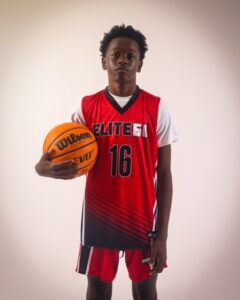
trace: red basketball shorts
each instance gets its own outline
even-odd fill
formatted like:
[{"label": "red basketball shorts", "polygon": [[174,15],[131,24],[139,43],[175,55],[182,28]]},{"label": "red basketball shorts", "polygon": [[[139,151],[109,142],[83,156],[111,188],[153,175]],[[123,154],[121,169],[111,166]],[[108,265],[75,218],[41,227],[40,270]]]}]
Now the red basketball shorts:
[{"label": "red basketball shorts", "polygon": [[[77,265],[75,271],[78,273],[85,274],[89,276],[98,276],[102,281],[111,282],[113,281],[116,275],[118,267],[120,252],[122,252],[121,250],[117,250],[100,248],[96,247],[84,246],[80,245]],[[125,260],[129,275],[130,279],[133,281],[141,281],[145,280],[149,278],[150,268],[148,264],[143,262],[143,260],[150,257],[150,251],[142,250],[125,250]],[[166,262],[164,267],[168,267]]]}]

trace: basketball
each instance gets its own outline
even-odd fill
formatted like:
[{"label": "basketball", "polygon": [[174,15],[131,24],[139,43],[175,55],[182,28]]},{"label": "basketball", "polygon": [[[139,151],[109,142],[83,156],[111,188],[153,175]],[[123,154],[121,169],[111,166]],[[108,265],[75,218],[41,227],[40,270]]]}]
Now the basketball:
[{"label": "basketball", "polygon": [[43,152],[45,153],[51,150],[54,150],[54,154],[50,158],[52,162],[57,163],[63,162],[69,160],[75,160],[73,161],[78,164],[79,170],[75,177],[85,174],[90,171],[93,167],[96,161],[98,152],[98,147],[96,139],[93,133],[85,126],[81,124],[77,123],[63,123],[53,128],[47,135],[44,141],[43,148]]}]

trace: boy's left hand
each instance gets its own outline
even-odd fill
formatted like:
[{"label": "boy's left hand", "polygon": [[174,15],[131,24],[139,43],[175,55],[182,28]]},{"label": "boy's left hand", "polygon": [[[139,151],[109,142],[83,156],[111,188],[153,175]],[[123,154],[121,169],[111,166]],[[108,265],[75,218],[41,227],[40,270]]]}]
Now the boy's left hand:
[{"label": "boy's left hand", "polygon": [[151,271],[150,270],[150,275],[154,275],[163,271],[166,262],[167,256],[167,250],[166,243],[165,239],[164,241],[160,239],[156,238],[153,242],[151,249],[151,258],[149,264]]}]

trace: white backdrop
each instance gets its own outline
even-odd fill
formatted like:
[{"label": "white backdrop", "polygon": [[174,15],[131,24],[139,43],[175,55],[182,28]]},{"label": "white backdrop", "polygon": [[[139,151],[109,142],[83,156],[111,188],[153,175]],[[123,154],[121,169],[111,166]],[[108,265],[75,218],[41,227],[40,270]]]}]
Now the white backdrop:
[{"label": "white backdrop", "polygon": [[[43,139],[49,130],[58,123],[66,120],[69,111],[83,95],[90,94],[107,86],[107,76],[101,69],[99,47],[103,34],[116,24],[131,24],[146,35],[149,47],[138,82],[141,87],[160,96],[166,100],[175,121],[180,140],[173,148],[172,166],[174,185],[174,193],[168,243],[168,268],[159,276],[158,285],[159,299],[172,300],[236,300],[240,298],[239,279],[240,258],[239,221],[239,153],[240,148],[239,127],[240,30],[239,1],[216,1],[212,0],[194,1],[187,0],[157,1],[149,0],[93,1],[16,1],[1,1],[0,17],[1,49],[0,87],[1,111],[1,175],[0,229],[1,235],[0,298],[6,300],[66,300],[85,299],[86,278],[74,272],[78,254],[81,207],[85,181],[82,177],[69,182],[38,177],[33,168],[41,155]],[[131,299],[131,288],[124,262],[121,260],[113,291],[113,300]]]}]

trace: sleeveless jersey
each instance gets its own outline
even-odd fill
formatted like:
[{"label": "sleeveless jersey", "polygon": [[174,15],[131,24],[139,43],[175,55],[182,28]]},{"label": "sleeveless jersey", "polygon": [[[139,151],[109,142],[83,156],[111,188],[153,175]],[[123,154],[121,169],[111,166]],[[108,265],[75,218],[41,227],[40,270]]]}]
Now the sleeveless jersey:
[{"label": "sleeveless jersey", "polygon": [[82,101],[82,111],[88,128],[93,131],[98,141],[99,153],[95,166],[87,175],[84,201],[82,213],[81,232],[81,241],[82,245],[96,246],[113,249],[141,249],[148,248],[150,244],[149,233],[155,230],[155,221],[157,217],[157,200],[156,191],[158,146],[157,145],[157,121],[160,98],[153,95],[137,87],[134,95],[122,109],[106,89],[93,95],[84,97]]}]

